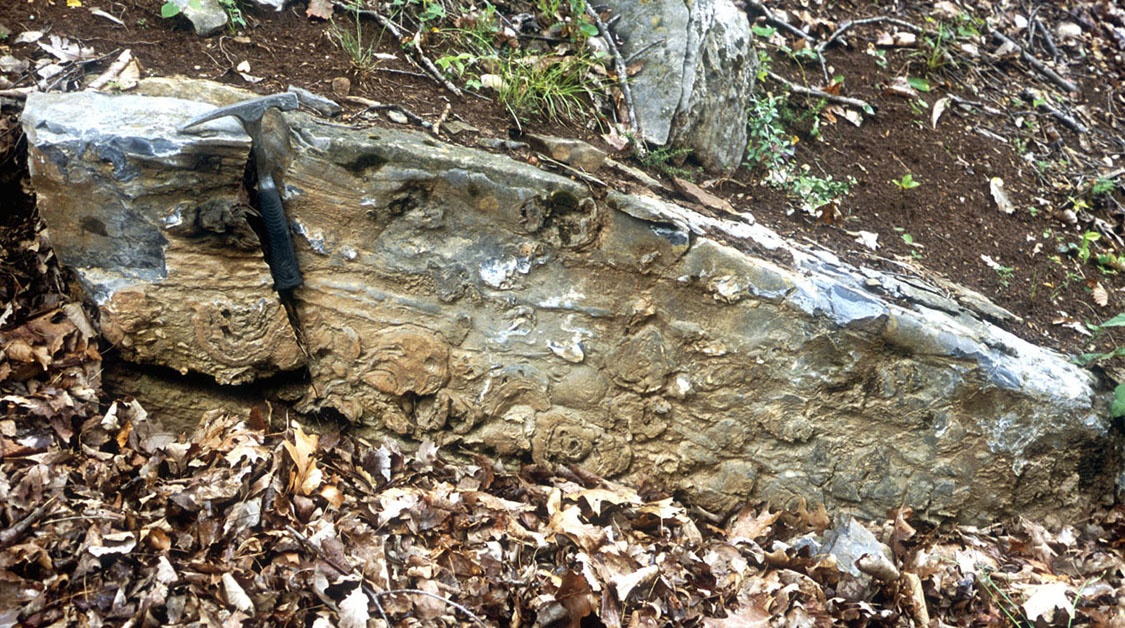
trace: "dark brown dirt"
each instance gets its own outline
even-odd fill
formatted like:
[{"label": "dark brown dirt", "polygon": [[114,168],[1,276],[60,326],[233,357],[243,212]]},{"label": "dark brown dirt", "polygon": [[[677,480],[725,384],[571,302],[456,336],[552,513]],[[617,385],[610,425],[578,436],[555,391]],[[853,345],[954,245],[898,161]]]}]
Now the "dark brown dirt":
[{"label": "dark brown dirt", "polygon": [[[841,217],[830,224],[793,211],[784,194],[760,184],[762,173],[741,169],[729,180],[716,183],[713,190],[787,236],[818,242],[852,262],[903,271],[905,266],[920,275],[936,274],[974,288],[1025,320],[1010,331],[1073,354],[1122,344],[1111,334],[1091,340],[1055,322],[1063,316],[1097,324],[1125,308],[1122,278],[1055,252],[1061,243],[1077,242],[1084,229],[1052,218],[1071,190],[1052,190],[1012,145],[980,133],[978,127],[1007,136],[1012,129],[1010,117],[948,108],[935,130],[930,123],[930,109],[913,111],[909,100],[883,91],[894,75],[917,75],[917,57],[913,50],[889,50],[887,68],[862,51],[875,32],[874,26],[856,28],[849,48],[835,47],[826,54],[834,75],[844,76],[843,94],[872,102],[879,111],[857,128],[842,118],[822,117],[819,137],[804,135],[795,147],[795,161],[840,180],[852,176],[857,183],[839,206]],[[297,85],[331,97],[333,78],[348,77],[352,95],[402,106],[432,122],[450,105],[450,119],[463,119],[486,136],[507,137],[515,124],[501,105],[470,95],[456,97],[429,78],[404,74],[418,70],[406,61],[401,46],[387,35],[380,40],[380,51],[399,56],[371,71],[358,71],[329,36],[332,24],[307,18],[303,2],[278,13],[244,12],[251,27],[239,36],[224,34],[200,40],[184,21],[160,19],[158,0],[87,1],[125,22],[123,27],[81,8],[67,8],[65,0],[21,0],[0,5],[0,23],[14,33],[45,28],[94,48],[100,55],[130,47],[148,75],[182,75],[217,80],[267,94]],[[964,86],[1043,85],[1029,69],[1017,63],[985,65],[980,68],[945,69],[928,77],[934,91],[921,95],[931,108],[941,96],[952,93],[976,99]],[[1114,101],[1114,84],[1089,67],[1081,79],[1085,91],[1071,104],[1094,110]],[[819,67],[798,65],[774,54],[774,70],[793,81],[818,87]],[[543,132],[581,138],[607,149],[595,130],[541,120],[532,125]],[[988,189],[991,177],[1001,177],[1017,210],[1012,216],[998,212]],[[1055,159],[1081,146],[1078,136],[1061,127]],[[881,248],[875,253],[857,244],[854,233],[862,230],[878,233]],[[867,2],[852,9],[836,9],[834,20],[871,14]],[[890,182],[910,172],[922,185],[904,192]],[[1109,303],[1098,307],[1090,291],[1098,281],[1108,291]],[[248,61],[251,75],[264,79],[251,85],[234,68]],[[985,264],[983,254],[1012,271],[1007,278]],[[1113,114],[1096,111],[1093,117],[1112,126]],[[1056,125],[1038,117],[1044,138]],[[36,56],[28,47],[12,46],[12,54]],[[817,104],[792,96],[794,108]],[[1027,208],[1040,206],[1039,197],[1048,202],[1035,216]],[[365,34],[378,34],[377,26],[367,21]],[[462,134],[457,141],[474,142],[477,134]],[[923,10],[908,18],[921,24]],[[104,62],[88,69],[93,74],[104,68]],[[350,105],[344,119],[360,109]],[[341,24],[351,19],[337,12]],[[917,246],[904,242],[907,233]]]}]

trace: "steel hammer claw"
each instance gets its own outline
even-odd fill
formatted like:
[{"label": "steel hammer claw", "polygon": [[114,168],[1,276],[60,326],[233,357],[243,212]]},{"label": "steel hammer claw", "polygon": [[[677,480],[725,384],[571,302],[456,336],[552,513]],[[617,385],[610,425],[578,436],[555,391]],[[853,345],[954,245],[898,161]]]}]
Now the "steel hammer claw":
[{"label": "steel hammer claw", "polygon": [[181,132],[191,127],[216,119],[229,116],[237,118],[252,141],[258,178],[258,203],[266,231],[266,253],[275,289],[279,291],[292,289],[302,284],[303,280],[298,266],[287,219],[285,215],[280,194],[273,180],[262,136],[262,118],[267,110],[275,108],[285,111],[297,109],[300,103],[295,93],[282,93],[251,99],[219,108],[195,119],[179,128]]}]

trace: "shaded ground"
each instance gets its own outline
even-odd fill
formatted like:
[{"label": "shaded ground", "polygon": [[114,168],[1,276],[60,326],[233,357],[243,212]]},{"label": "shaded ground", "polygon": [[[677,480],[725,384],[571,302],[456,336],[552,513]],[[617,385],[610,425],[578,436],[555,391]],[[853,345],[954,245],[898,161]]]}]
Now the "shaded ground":
[{"label": "shaded ground", "polygon": [[[266,404],[246,417],[212,413],[189,441],[160,434],[134,402],[99,397],[101,365],[96,336],[50,253],[24,186],[18,99],[0,96],[0,247],[0,375],[6,413],[0,427],[0,624],[162,624],[184,622],[360,626],[386,617],[390,625],[458,625],[477,617],[492,625],[933,625],[1070,625],[1111,626],[1125,626],[1125,515],[1118,506],[1079,525],[1047,529],[1028,521],[980,529],[924,526],[901,511],[868,526],[891,554],[844,576],[831,559],[813,560],[809,552],[835,526],[815,507],[780,513],[754,504],[728,522],[648,491],[620,486],[568,468],[504,470],[481,458],[476,465],[447,465],[429,447],[412,456],[332,432],[312,438]],[[776,163],[855,184],[829,208],[806,213],[792,193],[764,185],[764,170],[743,168],[727,180],[710,180],[687,164],[655,164],[649,170],[663,178],[674,168],[786,235],[821,243],[849,260],[914,274],[944,276],[977,289],[1024,319],[1013,332],[1068,352],[1109,351],[1121,340],[1106,332],[1090,340],[1075,323],[1104,321],[1122,309],[1124,283],[1106,254],[1116,254],[1122,232],[1120,178],[1095,195],[1096,178],[1121,168],[1122,44],[1112,3],[1032,4],[963,2],[964,8],[1026,42],[1014,16],[1031,14],[1054,34],[1061,23],[1079,24],[1081,35],[1063,42],[1056,65],[1082,88],[1068,97],[1015,55],[988,56],[996,49],[981,22],[944,44],[948,56],[932,56],[938,46],[874,47],[894,25],[860,25],[824,53],[830,77],[844,77],[836,88],[823,79],[818,61],[798,52],[798,38],[758,19],[760,42],[773,71],[793,82],[865,100],[878,109],[856,128],[834,104],[792,95],[780,110],[786,134]],[[11,44],[22,31],[41,29],[93,48],[100,59],[60,78],[58,88],[103,70],[122,48],[130,48],[148,75],[188,74],[272,93],[294,84],[342,100],[341,77],[349,79],[349,95],[402,106],[432,123],[447,114],[476,128],[451,138],[464,143],[515,135],[511,113],[490,99],[450,94],[408,61],[399,43],[384,35],[377,50],[397,58],[360,71],[329,36],[332,24],[307,18],[304,2],[276,14],[244,10],[247,28],[201,40],[178,19],[162,20],[155,0],[86,0],[77,8],[62,0],[20,0],[0,5],[0,58],[51,59],[37,44]],[[824,37],[846,19],[880,14],[872,2],[833,3],[819,15],[795,2],[775,2],[794,24]],[[601,125],[531,119],[522,126],[592,142],[610,151]],[[1034,103],[1013,100],[1026,86],[1042,90],[1046,100],[1093,130],[1079,134]],[[922,26],[938,3],[879,3],[883,12]],[[907,97],[886,91],[896,77],[922,79],[930,90]],[[1009,216],[998,211],[988,183],[1001,177],[1016,210]],[[979,103],[966,109],[949,100],[935,128],[931,115],[941,99],[953,95]],[[468,613],[421,594],[387,593],[409,588],[457,601]],[[0,91],[28,85],[28,74],[16,71]],[[874,252],[855,241],[861,231],[878,235]],[[1085,257],[1078,252],[1084,233],[1100,233]],[[764,78],[762,93],[783,95],[780,83]],[[909,190],[892,184],[908,173],[921,184]],[[343,117],[354,122],[361,105],[351,102]],[[110,13],[121,25],[90,12],[92,7]],[[1046,58],[1043,36],[1030,49]]]}]

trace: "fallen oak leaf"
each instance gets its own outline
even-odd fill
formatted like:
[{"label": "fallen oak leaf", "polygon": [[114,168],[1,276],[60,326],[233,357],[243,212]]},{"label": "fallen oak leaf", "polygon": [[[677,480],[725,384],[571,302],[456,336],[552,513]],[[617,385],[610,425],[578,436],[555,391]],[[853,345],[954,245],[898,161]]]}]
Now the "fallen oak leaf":
[{"label": "fallen oak leaf", "polygon": [[221,579],[228,604],[238,610],[250,615],[254,615],[254,605],[252,601],[241,586],[229,572],[222,574]]},{"label": "fallen oak leaf", "polygon": [[1027,598],[1023,604],[1022,608],[1029,621],[1036,625],[1048,624],[1053,625],[1061,625],[1057,619],[1059,610],[1063,610],[1068,618],[1072,618],[1073,609],[1071,600],[1066,596],[1069,588],[1065,582],[1052,582],[1045,584],[1033,586],[1024,591]]},{"label": "fallen oak leaf", "polygon": [[364,592],[361,586],[356,586],[339,604],[339,628],[366,628],[370,619],[368,596]]},{"label": "fallen oak leaf", "polygon": [[316,18],[325,20],[329,20],[333,17],[334,6],[332,0],[309,0],[308,6],[306,12],[306,17],[311,18]]},{"label": "fallen oak leaf", "polygon": [[999,209],[1002,213],[1009,214],[1014,214],[1015,208],[1010,200],[1004,187],[1004,181],[999,177],[992,177],[989,181],[989,186],[991,194]]},{"label": "fallen oak leaf", "polygon": [[318,487],[323,476],[321,472],[317,467],[314,457],[320,438],[315,434],[311,435],[306,434],[298,423],[294,429],[294,442],[284,442],[284,446],[294,463],[296,468],[290,477],[289,488],[290,492],[300,495],[309,495]]}]

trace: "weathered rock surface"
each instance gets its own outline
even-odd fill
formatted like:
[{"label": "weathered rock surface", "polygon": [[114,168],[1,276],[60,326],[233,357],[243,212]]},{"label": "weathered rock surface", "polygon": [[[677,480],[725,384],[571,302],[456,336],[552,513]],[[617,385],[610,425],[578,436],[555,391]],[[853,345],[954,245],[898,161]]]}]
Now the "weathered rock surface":
[{"label": "weathered rock surface", "polygon": [[728,172],[740,165],[747,145],[746,118],[758,65],[757,55],[751,44],[751,33],[746,15],[730,0],[616,0],[610,3],[614,15],[621,16],[613,30],[625,40],[620,52],[627,58],[637,53],[644,64],[642,71],[633,77],[631,86],[642,134],[647,141],[662,145],[691,149],[695,158],[711,172]]},{"label": "weathered rock surface", "polygon": [[[294,293],[312,382],[299,406],[302,410],[332,409],[372,430],[550,463],[576,463],[605,476],[631,478],[690,493],[705,508],[724,511],[750,496],[784,503],[801,496],[870,517],[907,504],[925,516],[977,521],[1007,514],[1077,516],[1081,509],[1111,497],[1122,470],[1121,434],[1107,417],[1105,396],[1092,376],[1056,353],[1025,343],[921,282],[849,266],[825,252],[801,249],[754,223],[717,221],[655,198],[615,193],[597,199],[585,186],[513,160],[394,129],[349,129],[294,112],[282,187],[306,284]],[[30,99],[25,117],[40,204],[61,258],[78,269],[103,309],[106,326],[136,358],[216,375],[230,367],[206,350],[190,320],[200,304],[227,297],[231,313],[258,297],[275,312],[262,258],[218,243],[219,234],[183,236],[164,221],[183,202],[180,181],[198,182],[195,203],[232,202],[245,166],[246,139],[224,127],[204,136],[164,136],[176,149],[157,158],[130,137],[204,105],[161,101],[130,109],[128,97],[78,94]],[[138,228],[148,253],[111,256],[114,230],[101,237],[81,224],[88,214],[117,229]],[[300,364],[287,343],[261,344],[275,347],[237,380]],[[262,327],[226,325],[229,346],[259,345],[241,334]],[[236,285],[215,269],[229,263],[256,269]],[[121,148],[120,167],[99,157],[102,145]],[[74,185],[83,202],[64,196],[64,185]],[[136,165],[136,178],[113,176]],[[112,110],[114,123],[94,112]]]},{"label": "weathered rock surface", "polygon": [[218,0],[199,0],[195,2],[191,0],[172,0],[180,9],[183,16],[190,21],[197,35],[204,37],[210,36],[226,26],[229,20],[228,15]]},{"label": "weathered rock surface", "polygon": [[22,120],[30,144],[29,166],[44,218],[61,261],[72,268],[103,314],[103,331],[127,359],[205,373],[222,383],[241,383],[300,366],[304,359],[276,294],[256,236],[244,218],[249,209],[241,200],[243,174],[251,142],[236,123],[215,122],[206,137],[177,134],[176,128],[214,106],[192,101],[134,96],[109,97],[93,92],[71,94],[31,95]]}]

